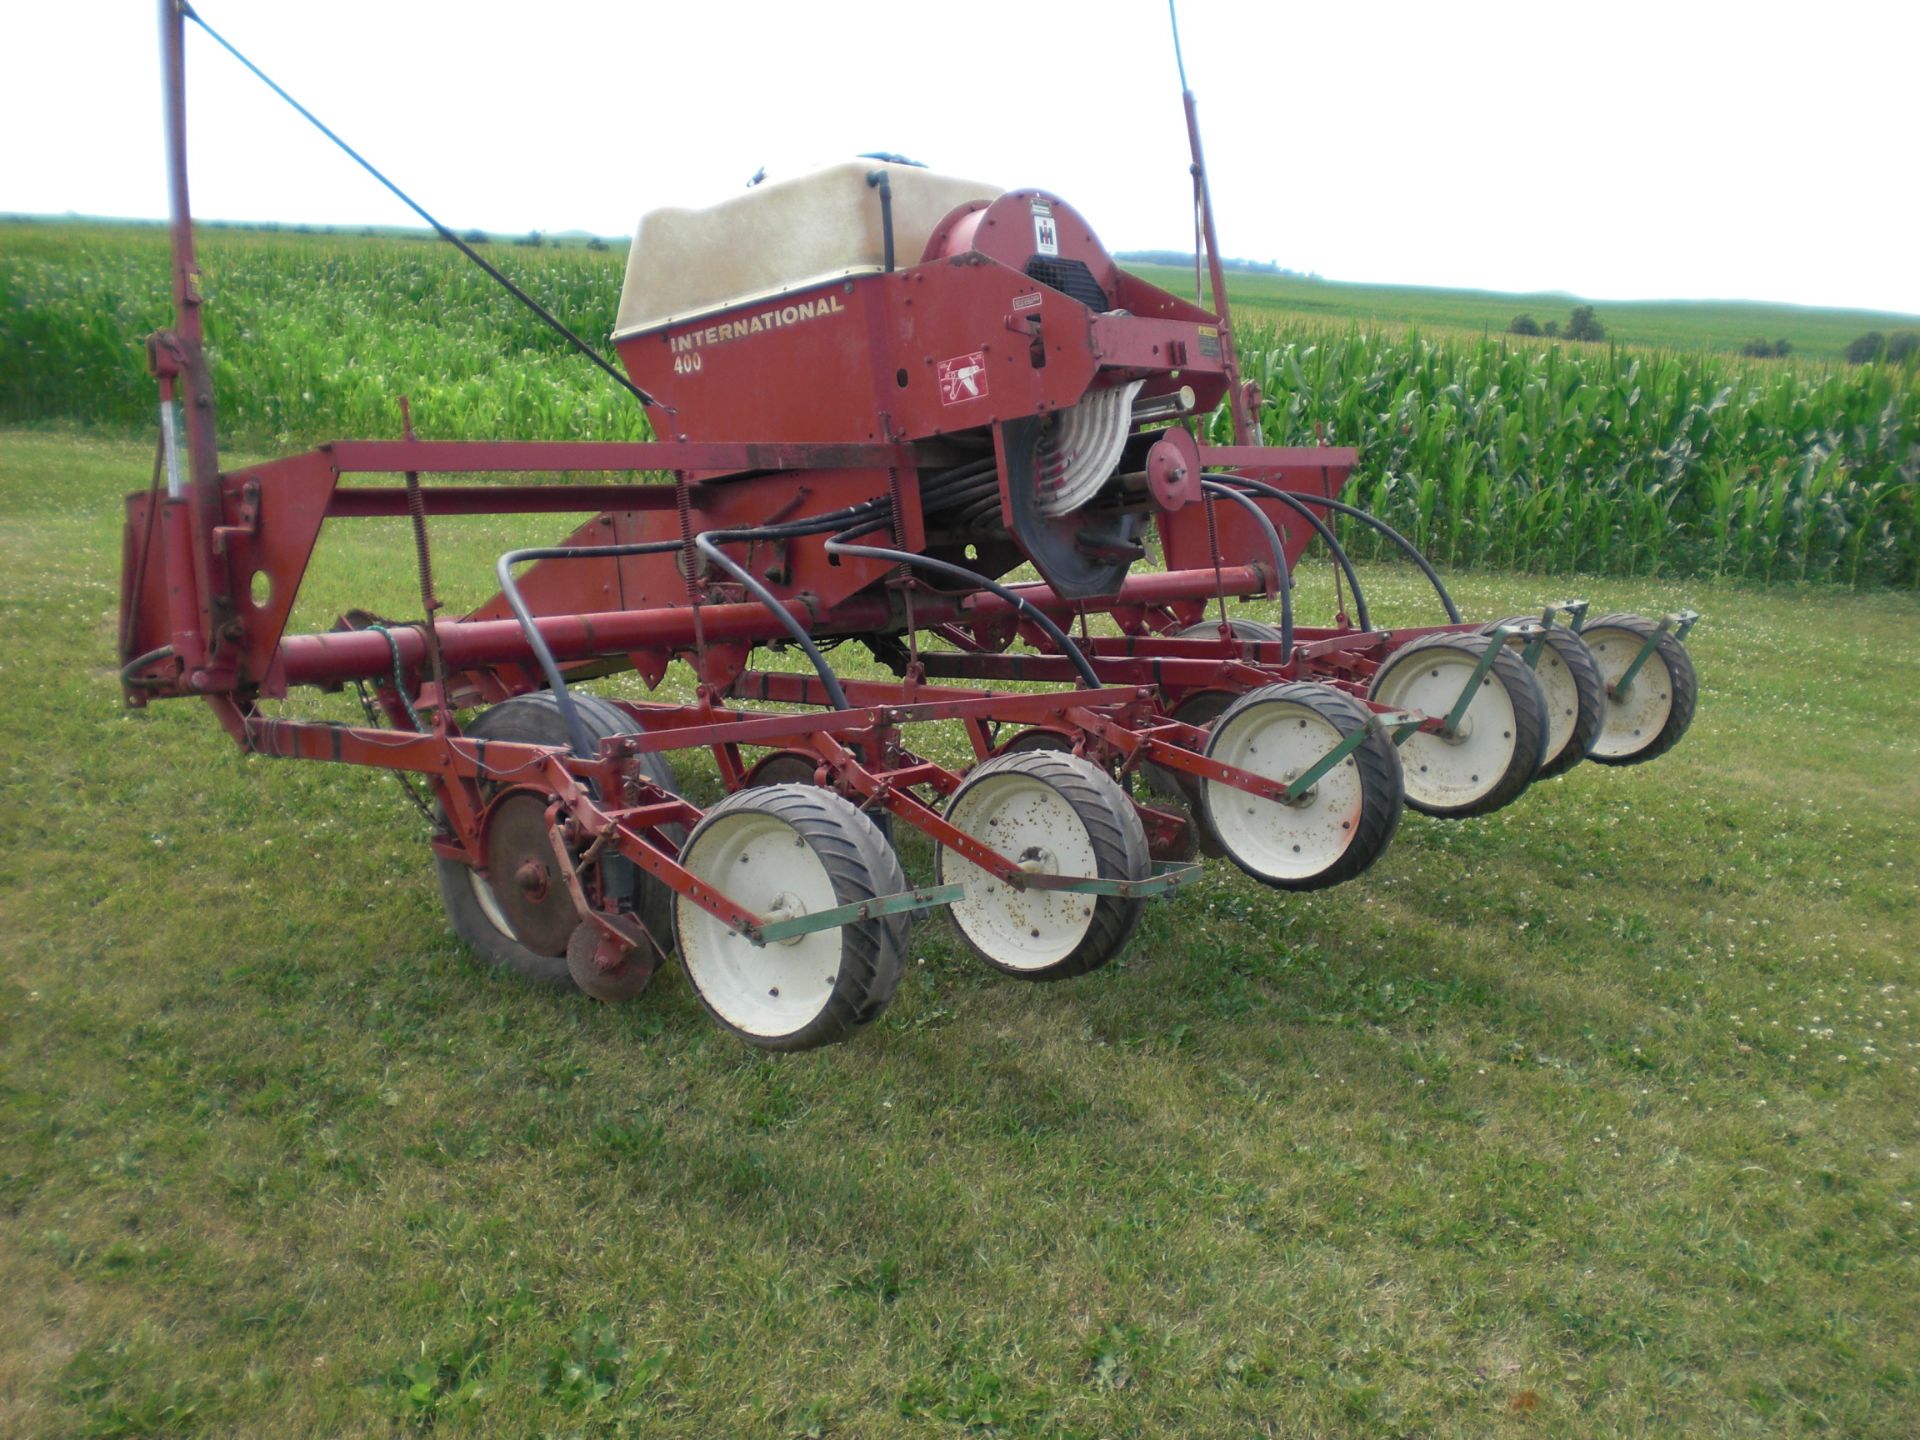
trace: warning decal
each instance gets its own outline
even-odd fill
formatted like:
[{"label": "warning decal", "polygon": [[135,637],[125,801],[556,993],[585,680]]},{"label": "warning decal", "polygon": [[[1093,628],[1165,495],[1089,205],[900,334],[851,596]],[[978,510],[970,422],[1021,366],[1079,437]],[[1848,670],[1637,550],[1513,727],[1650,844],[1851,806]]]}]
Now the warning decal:
[{"label": "warning decal", "polygon": [[1033,219],[1035,243],[1035,253],[1050,256],[1058,256],[1057,228],[1050,206],[1046,201],[1035,200],[1031,205]]},{"label": "warning decal", "polygon": [[951,405],[984,397],[988,394],[988,378],[986,373],[984,352],[978,351],[938,362],[936,369],[936,378],[942,404]]}]

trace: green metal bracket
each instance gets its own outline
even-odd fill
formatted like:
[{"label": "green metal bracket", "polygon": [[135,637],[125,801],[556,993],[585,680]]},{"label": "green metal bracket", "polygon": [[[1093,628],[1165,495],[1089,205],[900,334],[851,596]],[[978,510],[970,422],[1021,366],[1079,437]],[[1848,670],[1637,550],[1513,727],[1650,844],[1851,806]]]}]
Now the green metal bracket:
[{"label": "green metal bracket", "polygon": [[1369,715],[1369,723],[1350,732],[1331,750],[1287,786],[1285,797],[1289,801],[1301,799],[1316,783],[1365,742],[1374,727]]},{"label": "green metal bracket", "polygon": [[1410,712],[1401,711],[1384,714],[1376,714],[1372,717],[1375,722],[1388,732],[1393,743],[1397,748],[1426,724],[1427,717]]},{"label": "green metal bracket", "polygon": [[1610,693],[1617,698],[1627,694],[1633,681],[1646,661],[1656,650],[1662,637],[1670,633],[1679,642],[1691,630],[1700,617],[1698,612],[1688,610],[1663,616],[1657,628],[1647,639],[1631,663],[1610,688]]},{"label": "green metal bracket", "polygon": [[1672,616],[1662,618],[1654,632],[1648,636],[1638,653],[1610,688],[1616,698],[1626,695],[1638,673],[1657,648],[1661,639],[1670,632]]},{"label": "green metal bracket", "polygon": [[1545,642],[1545,635],[1552,625],[1549,606],[1549,618],[1542,621],[1524,621],[1509,627],[1502,627],[1508,638],[1522,638],[1525,642],[1520,653],[1521,660],[1530,669],[1537,668],[1538,656]]},{"label": "green metal bracket", "polygon": [[744,932],[751,941],[764,945],[866,919],[906,912],[919,912],[956,901],[964,896],[964,887],[958,883],[925,887],[834,907],[821,911],[770,922]]},{"label": "green metal bracket", "polygon": [[1515,632],[1504,626],[1498,626],[1488,633],[1488,641],[1470,678],[1443,723],[1440,733],[1451,737],[1469,708],[1475,694],[1493,665],[1507,638]]},{"label": "green metal bracket", "polygon": [[1166,862],[1155,864],[1153,876],[1139,880],[1110,879],[1102,877],[1076,877],[1029,873],[1022,876],[1022,888],[1069,893],[1118,896],[1128,898],[1155,896],[1169,892],[1197,877],[1202,868],[1198,863]]},{"label": "green metal bracket", "polygon": [[1536,669],[1539,657],[1554,626],[1556,615],[1566,615],[1568,629],[1578,635],[1591,602],[1583,599],[1575,599],[1544,604],[1538,628],[1527,632],[1531,637],[1522,652],[1522,659],[1529,669]]}]

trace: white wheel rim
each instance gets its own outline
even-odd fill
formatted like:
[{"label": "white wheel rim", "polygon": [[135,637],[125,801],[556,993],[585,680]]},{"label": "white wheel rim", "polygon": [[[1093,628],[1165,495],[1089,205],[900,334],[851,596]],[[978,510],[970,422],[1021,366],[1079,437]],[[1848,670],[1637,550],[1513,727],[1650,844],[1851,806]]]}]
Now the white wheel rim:
[{"label": "white wheel rim", "polygon": [[[1542,641],[1535,662],[1534,675],[1541,688],[1546,705],[1548,729],[1546,761],[1556,760],[1572,741],[1577,723],[1579,703],[1578,688],[1571,670],[1550,644]],[[1523,653],[1528,640],[1522,636],[1508,641],[1509,647]]]},{"label": "white wheel rim", "polygon": [[[1513,760],[1517,742],[1515,709],[1503,683],[1490,669],[1470,702],[1457,736],[1449,738],[1417,731],[1401,745],[1405,791],[1409,799],[1436,809],[1454,809],[1472,805],[1499,786]],[[1436,650],[1418,652],[1390,669],[1375,698],[1386,704],[1441,719],[1449,715],[1477,665],[1477,657],[1466,651]]]},{"label": "white wheel rim", "polygon": [[[1358,834],[1365,792],[1352,755],[1315,783],[1298,804],[1287,804],[1260,798],[1218,781],[1204,781],[1209,815],[1220,840],[1237,862],[1262,878],[1307,880],[1334,866]],[[1251,705],[1216,726],[1206,752],[1209,758],[1276,781],[1293,781],[1343,740],[1341,732],[1317,711],[1293,701],[1275,700]]]},{"label": "white wheel rim", "polygon": [[[1091,927],[1096,904],[1094,896],[1060,891],[1016,890],[951,850],[940,851],[941,879],[965,886],[965,894],[948,911],[967,938],[997,965],[1016,971],[1037,970],[1063,961],[1074,952]],[[1065,796],[1048,784],[1022,773],[986,774],[962,788],[947,811],[947,819],[959,829],[1035,873],[1094,877],[1097,859],[1088,827]]]},{"label": "white wheel rim", "polygon": [[[685,972],[704,1000],[725,1022],[750,1035],[775,1039],[801,1030],[824,1010],[833,995],[841,960],[842,932],[838,927],[808,933],[784,942],[758,947],[686,897],[676,894],[676,925]],[[826,867],[799,832],[780,817],[747,808],[722,815],[701,831],[681,859],[685,869],[747,910],[769,920],[826,910],[839,904]]]},{"label": "white wheel rim", "polygon": [[1611,688],[1644,646],[1646,637],[1628,630],[1605,629],[1581,632],[1594,655],[1609,695],[1601,731],[1591,753],[1605,757],[1628,757],[1653,744],[1664,728],[1672,709],[1672,675],[1657,648],[1636,674],[1625,698],[1614,698]]}]

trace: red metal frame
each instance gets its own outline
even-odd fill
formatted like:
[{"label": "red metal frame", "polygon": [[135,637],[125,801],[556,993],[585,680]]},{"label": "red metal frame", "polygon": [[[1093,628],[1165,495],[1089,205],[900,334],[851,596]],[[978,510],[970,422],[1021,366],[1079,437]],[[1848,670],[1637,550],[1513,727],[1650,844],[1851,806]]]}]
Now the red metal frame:
[{"label": "red metal frame", "polygon": [[[750,933],[762,922],[681,868],[665,828],[699,820],[699,810],[643,778],[637,757],[665,750],[708,748],[731,787],[746,782],[742,746],[796,751],[848,797],[896,816],[1012,886],[1044,883],[947,821],[933,803],[963,778],[902,746],[903,726],[960,722],[978,759],[993,753],[1000,726],[1050,730],[1120,773],[1150,762],[1277,800],[1283,784],[1205,758],[1206,733],[1165,718],[1185,696],[1316,674],[1355,691],[1395,635],[1314,631],[1298,649],[1165,635],[1226,596],[1275,595],[1315,532],[1287,505],[1262,496],[1281,554],[1255,525],[1222,525],[1182,466],[1233,468],[1295,493],[1336,494],[1357,462],[1353,449],[1260,447],[1252,399],[1239,376],[1191,92],[1184,96],[1199,210],[1214,282],[1211,312],[1121,271],[1078,212],[1058,197],[1024,190],[954,211],[910,264],[678,322],[617,344],[630,375],[655,398],[653,443],[442,442],[353,439],[222,474],[203,338],[186,169],[184,21],[180,0],[160,0],[177,318],[149,343],[165,419],[167,490],[128,498],[120,623],[127,703],[199,694],[240,744],[256,754],[373,766],[427,777],[447,819],[438,854],[484,869],[489,821],[508,795],[545,796],[553,844],[582,917],[617,939],[631,917],[596,916],[591,868],[566,857],[609,847],[725,922]],[[1236,445],[1203,446],[1182,431],[1162,457],[1158,509],[1143,483],[1151,431],[1127,441],[1141,468],[1135,510],[1152,513],[1169,566],[1090,596],[1024,525],[1007,455],[1014,429],[1135,380],[1157,406],[1230,407]],[[503,593],[464,617],[302,635],[286,633],[313,550],[328,521],[409,514],[423,528],[434,515],[593,512],[566,543],[573,548],[653,545],[659,553],[574,555],[535,562],[516,583],[534,623],[515,620]],[[694,704],[626,706],[640,729],[592,754],[462,737],[455,712],[539,687],[537,638],[573,674],[629,667],[656,681],[675,657],[691,662],[702,684]],[[707,570],[693,538],[833,513],[886,501],[893,546],[912,554],[966,555],[992,578],[1032,559],[1042,582],[953,592],[880,559],[830,554],[823,536],[746,535],[722,548],[785,613],[760,602],[731,574]],[[844,682],[849,708],[831,709],[824,679],[748,670],[753,647],[786,638],[788,616],[815,637],[891,637],[915,648],[900,682]],[[377,681],[392,730],[269,718],[255,702],[300,686]],[[981,454],[997,455],[998,528],[979,533],[979,559],[930,497]],[[1038,206],[1057,221],[1058,263],[1080,267],[1109,303],[1101,312],[1032,275],[1029,215]],[[1123,633],[1083,644],[1101,688],[1071,688],[1079,674],[1033,618],[1064,625],[1090,612],[1109,614]],[[978,394],[957,398],[937,385],[939,366],[957,353],[981,357]],[[420,485],[421,476],[564,475],[555,483]],[[1177,846],[1182,819],[1142,806],[1156,843]],[[1055,543],[1077,544],[1078,514],[1047,521]],[[773,714],[737,708],[730,699],[772,700],[803,708]],[[995,691],[994,681],[1050,682],[1038,695]],[[361,475],[405,475],[406,486],[348,484]],[[921,633],[942,636],[954,649],[918,651]],[[979,682],[965,689],[926,684],[928,677]],[[188,476],[174,446],[176,401]]]}]

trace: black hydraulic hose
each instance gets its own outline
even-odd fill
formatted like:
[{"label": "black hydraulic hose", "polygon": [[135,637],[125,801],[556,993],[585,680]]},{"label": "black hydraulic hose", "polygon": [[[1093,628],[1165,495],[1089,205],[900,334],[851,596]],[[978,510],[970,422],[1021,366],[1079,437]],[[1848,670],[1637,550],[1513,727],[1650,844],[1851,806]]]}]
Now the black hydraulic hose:
[{"label": "black hydraulic hose", "polygon": [[1082,651],[1067,633],[1042,611],[1024,597],[976,572],[928,556],[887,548],[849,544],[837,535],[825,542],[828,555],[846,555],[877,559],[934,571],[987,591],[1012,604],[1035,621],[1071,662],[1084,688],[1099,689],[1101,682]]},{"label": "black hydraulic hose", "polygon": [[[837,510],[780,525],[704,532],[692,538],[700,554],[746,588],[779,622],[812,663],[835,710],[851,708],[843,687],[805,627],[769,589],[719,549],[719,544],[793,538],[845,528],[850,520],[856,534],[891,524],[891,500],[887,497],[879,497]],[[598,751],[572,700],[563,675],[510,573],[513,567],[529,561],[597,556],[612,557],[668,553],[682,549],[682,541],[671,540],[608,546],[544,547],[516,550],[501,556],[495,567],[501,590],[522,630],[560,710],[575,753],[589,759]],[[953,572],[1007,594],[971,573],[952,566]],[[1082,674],[1095,689],[1098,683],[1082,658]],[[939,493],[941,480],[928,487],[929,493]],[[1053,622],[1035,612],[1044,628]],[[1078,656],[1069,639],[1058,636]],[[1018,596],[1007,596],[1024,607]]]},{"label": "black hydraulic hose", "polygon": [[885,272],[891,274],[895,268],[895,244],[892,205],[892,194],[888,172],[884,169],[877,169],[868,173],[866,179],[869,186],[877,188],[880,200],[883,235],[883,255]]},{"label": "black hydraulic hose", "polygon": [[1284,664],[1292,661],[1294,642],[1294,618],[1292,598],[1292,580],[1281,540],[1271,520],[1252,499],[1226,485],[1210,480],[1202,480],[1202,488],[1208,492],[1232,501],[1244,508],[1255,520],[1263,532],[1275,561],[1281,610],[1281,642]]},{"label": "black hydraulic hose", "polygon": [[827,693],[833,710],[848,710],[850,706],[845,691],[822,653],[796,617],[761,583],[719,550],[716,542],[753,537],[758,531],[732,531],[728,532],[707,532],[694,536],[694,543],[704,557],[716,564],[742,585],[779,620],[790,636],[803,650],[814,667]]},{"label": "black hydraulic hose", "polygon": [[[851,707],[840,681],[804,626],[766,587],[717,548],[722,543],[799,537],[839,529],[839,533],[828,540],[825,550],[833,555],[842,536],[867,533],[893,524],[890,497],[879,497],[850,507],[778,526],[704,532],[693,539],[701,554],[724,570],[775,615],[792,640],[799,645],[813,665],[834,709],[842,711]],[[951,475],[941,477],[923,491],[923,505],[928,496],[942,494],[941,485],[956,483]],[[953,572],[994,589],[991,583],[953,566]],[[885,552],[918,563],[925,559],[900,552]],[[1098,684],[1089,668],[1081,672],[1096,689]],[[1041,616],[1041,623],[1050,627],[1052,622]],[[943,562],[924,562],[937,567]]]},{"label": "black hydraulic hose", "polygon": [[1296,498],[1304,503],[1324,507],[1362,521],[1378,531],[1402,550],[1422,571],[1434,589],[1451,623],[1463,623],[1461,614],[1434,568],[1412,542],[1379,518],[1343,502],[1305,492],[1296,492]]},{"label": "black hydraulic hose", "polygon": [[998,497],[998,476],[990,473],[955,479],[937,489],[929,488],[923,491],[923,510],[947,510],[987,495]]},{"label": "black hydraulic hose", "polygon": [[185,0],[179,0],[181,15],[197,24],[218,44],[419,217],[618,384],[645,405],[652,406],[658,402],[537,301],[533,299],[397,185],[208,24]]},{"label": "black hydraulic hose", "polygon": [[592,759],[599,749],[583,722],[556,661],[511,575],[512,567],[528,561],[592,556],[613,557],[665,553],[681,549],[680,540],[607,546],[530,548],[507,552],[498,559],[495,570],[502,590],[553,694],[575,754],[581,759]]},{"label": "black hydraulic hose", "polygon": [[128,661],[121,667],[120,678],[123,685],[130,688],[157,688],[171,682],[163,678],[142,676],[137,673],[149,665],[171,658],[176,654],[174,648],[170,643],[151,650]]},{"label": "black hydraulic hose", "polygon": [[882,500],[865,502],[801,520],[765,526],[743,527],[702,533],[723,537],[727,543],[780,540],[830,532],[851,522],[858,522],[875,514],[886,502]]},{"label": "black hydraulic hose", "polygon": [[1342,570],[1353,592],[1358,626],[1363,631],[1371,629],[1369,611],[1357,573],[1349,555],[1339,543],[1332,529],[1291,493],[1269,484],[1238,475],[1222,475],[1223,480],[1286,504],[1302,517],[1328,545],[1335,562]]},{"label": "black hydraulic hose", "polygon": [[[871,517],[884,524],[891,524],[891,499],[887,496],[878,496],[840,509],[782,523],[707,533],[725,537],[727,542],[785,539],[828,532]],[[970,484],[978,483],[978,476],[965,481],[950,474],[938,477],[921,488],[922,510],[948,507],[961,498]]]},{"label": "black hydraulic hose", "polygon": [[[597,749],[573,702],[560,669],[526,605],[510,571],[519,564],[535,560],[663,554],[682,549],[682,541],[672,540],[608,546],[544,547],[516,550],[501,556],[495,568],[502,592],[523,632],[561,712],[573,749],[582,758],[591,758]],[[825,531],[856,517],[879,501],[871,501],[788,525],[748,530],[711,532],[693,537],[697,549],[747,588],[777,618],[811,658],[838,710],[848,708],[845,695],[817,647],[785,606],[755,579],[716,548],[713,540],[772,539]]]}]

